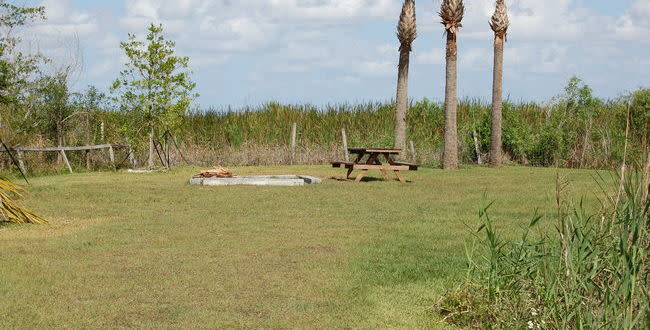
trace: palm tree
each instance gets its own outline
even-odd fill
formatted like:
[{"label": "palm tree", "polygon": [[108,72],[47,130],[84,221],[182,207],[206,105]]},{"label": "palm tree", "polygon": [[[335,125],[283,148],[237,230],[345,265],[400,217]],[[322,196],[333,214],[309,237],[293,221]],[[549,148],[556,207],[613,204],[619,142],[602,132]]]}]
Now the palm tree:
[{"label": "palm tree", "polygon": [[490,21],[490,25],[495,34],[494,45],[493,91],[492,114],[491,146],[490,157],[490,165],[494,167],[500,167],[502,164],[502,105],[503,65],[504,44],[507,39],[507,32],[509,25],[509,21],[506,4],[504,0],[497,0],[495,12]]},{"label": "palm tree", "polygon": [[43,224],[48,222],[44,219],[36,215],[30,211],[23,208],[16,203],[15,199],[20,198],[22,189],[16,184],[4,178],[0,178],[0,217],[6,221],[14,223],[36,223]]},{"label": "palm tree", "polygon": [[443,0],[439,14],[446,31],[447,41],[446,48],[446,78],[445,101],[445,127],[444,140],[443,169],[452,170],[458,169],[458,149],[457,126],[457,35],[459,31],[464,14],[464,7],[463,0]]},{"label": "palm tree", "polygon": [[417,38],[416,25],[416,19],[415,4],[414,0],[405,0],[402,9],[399,22],[397,28],[397,36],[400,42],[400,56],[398,70],[397,92],[396,99],[395,141],[395,149],[406,150],[406,121],[408,97],[408,77],[409,71],[410,53],[412,49],[412,42]]}]

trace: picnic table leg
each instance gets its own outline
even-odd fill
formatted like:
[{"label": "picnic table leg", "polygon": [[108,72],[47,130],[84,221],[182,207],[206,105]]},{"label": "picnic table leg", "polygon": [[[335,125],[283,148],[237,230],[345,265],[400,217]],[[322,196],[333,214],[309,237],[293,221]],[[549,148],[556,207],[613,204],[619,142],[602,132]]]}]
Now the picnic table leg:
[{"label": "picnic table leg", "polygon": [[351,174],[353,171],[353,167],[349,167],[351,168],[348,168],[347,172],[346,179],[349,179]]},{"label": "picnic table leg", "polygon": [[[382,165],[380,161],[379,160],[379,154],[373,153],[369,158],[367,162],[368,165]],[[384,169],[380,169],[380,171],[382,174],[384,178],[384,179],[389,180],[389,177],[387,171]]]},{"label": "picnic table leg", "polygon": [[394,172],[396,176],[400,182],[405,184],[406,183],[407,183],[405,179],[401,176],[401,174],[399,170],[395,170]]},{"label": "picnic table leg", "polygon": [[[386,153],[382,154],[384,155],[387,161],[391,166],[393,164],[392,160],[390,156],[390,154]],[[381,171],[385,179],[386,180],[390,180],[390,178],[387,171],[384,169],[379,170]],[[377,157],[376,164],[378,165],[382,165],[381,164],[378,159],[378,155]]]},{"label": "picnic table leg", "polygon": [[366,169],[362,170],[361,170],[359,174],[357,176],[355,180],[355,182],[361,182],[361,181],[366,174],[367,174],[368,170],[364,170]]}]

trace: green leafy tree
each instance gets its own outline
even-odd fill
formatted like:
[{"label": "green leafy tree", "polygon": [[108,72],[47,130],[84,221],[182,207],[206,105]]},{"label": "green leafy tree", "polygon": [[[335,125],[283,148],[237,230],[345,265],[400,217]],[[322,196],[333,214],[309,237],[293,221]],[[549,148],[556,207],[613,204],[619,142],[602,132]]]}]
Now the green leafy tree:
[{"label": "green leafy tree", "polygon": [[120,105],[120,109],[130,115],[129,126],[127,130],[135,141],[142,139],[145,134],[142,130],[147,129],[149,147],[147,167],[151,169],[154,165],[154,140],[156,135],[168,131],[174,131],[178,129],[190,106],[191,101],[199,95],[192,92],[196,86],[190,79],[191,73],[188,69],[189,58],[175,56],[175,42],[165,39],[162,25],[150,24],[145,41],[141,41],[133,34],[129,34],[128,41],[122,42],[121,46],[129,60],[125,65],[125,69],[120,73],[120,77],[116,79],[111,88],[114,95],[114,100]]},{"label": "green leafy tree", "polygon": [[0,0],[0,124],[2,128],[2,133],[5,138],[9,138],[16,131],[26,131],[30,129],[29,119],[34,110],[30,106],[30,98],[35,76],[38,72],[39,65],[47,61],[41,54],[26,54],[22,52],[19,46],[21,39],[18,35],[20,28],[34,21],[45,19],[45,7],[22,7],[13,5]]}]

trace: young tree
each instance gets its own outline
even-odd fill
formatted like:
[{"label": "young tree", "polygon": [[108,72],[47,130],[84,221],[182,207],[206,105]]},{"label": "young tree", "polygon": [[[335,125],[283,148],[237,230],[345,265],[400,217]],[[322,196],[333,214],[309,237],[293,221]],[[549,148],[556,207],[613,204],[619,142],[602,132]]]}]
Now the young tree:
[{"label": "young tree", "polygon": [[453,170],[458,169],[458,148],[457,125],[457,35],[459,31],[464,14],[464,7],[463,0],[443,0],[439,14],[446,32],[447,39],[446,50],[446,78],[445,101],[445,126],[444,141],[443,168],[447,170]]},{"label": "young tree", "polygon": [[28,100],[33,84],[33,79],[38,70],[39,65],[47,60],[42,56],[23,53],[19,46],[22,40],[17,36],[17,30],[33,21],[45,19],[45,7],[23,7],[12,5],[0,0],[0,124],[4,138],[10,139],[14,129],[21,131],[30,128],[26,121],[30,115],[30,105]]},{"label": "young tree", "polygon": [[141,129],[146,128],[148,132],[148,140],[149,148],[147,166],[151,170],[154,166],[154,137],[161,131],[176,130],[189,108],[191,101],[199,95],[192,92],[196,85],[190,79],[191,73],[188,69],[189,58],[175,56],[175,42],[165,39],[162,25],[150,24],[145,41],[140,41],[134,34],[129,34],[128,41],[122,42],[121,46],[129,60],[119,77],[113,84],[111,88],[121,109],[131,115],[130,130],[136,139],[142,137]]},{"label": "young tree", "polygon": [[395,148],[405,150],[406,146],[406,123],[408,100],[408,77],[409,71],[410,53],[412,49],[412,42],[417,38],[416,25],[416,19],[415,4],[414,0],[405,0],[402,9],[399,22],[397,28],[397,36],[400,42],[400,54],[398,70],[397,92],[396,99],[395,141]]},{"label": "young tree", "polygon": [[507,32],[509,25],[509,20],[507,11],[507,7],[504,0],[496,0],[496,8],[490,22],[491,28],[495,33],[494,44],[493,90],[492,107],[491,151],[490,152],[490,165],[494,167],[500,167],[502,164],[502,110],[503,104],[502,100],[503,88],[503,64],[504,44],[507,39]]}]

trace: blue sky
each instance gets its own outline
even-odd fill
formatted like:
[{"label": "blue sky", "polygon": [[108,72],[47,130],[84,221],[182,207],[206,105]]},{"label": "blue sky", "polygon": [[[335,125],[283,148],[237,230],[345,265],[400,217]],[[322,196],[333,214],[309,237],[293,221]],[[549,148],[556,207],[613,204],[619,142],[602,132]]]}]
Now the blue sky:
[{"label": "blue sky", "polygon": [[[282,102],[322,104],[343,102],[382,101],[394,98],[398,49],[395,28],[401,4],[399,0],[45,0],[21,0],[13,3],[46,6],[49,20],[24,30],[24,38],[32,49],[37,49],[54,59],[53,66],[77,61],[81,64],[74,78],[74,88],[79,89],[91,84],[105,90],[116,77],[125,60],[118,43],[130,32],[141,36],[151,21],[165,25],[169,37],[177,42],[177,53],[189,56],[200,98],[196,101],[202,108],[253,105],[273,100]],[[598,96],[610,98],[642,86],[649,87],[650,80],[650,0],[507,0],[512,22],[505,55],[504,93],[512,100],[544,101],[558,94],[571,76],[577,75],[591,85]],[[478,97],[489,101],[491,91],[492,35],[487,22],[493,9],[493,0],[466,0],[467,10],[459,41],[459,93],[461,97]],[[412,54],[410,98],[440,100],[444,92],[444,32],[435,15],[440,0],[416,0],[419,35]]]}]

